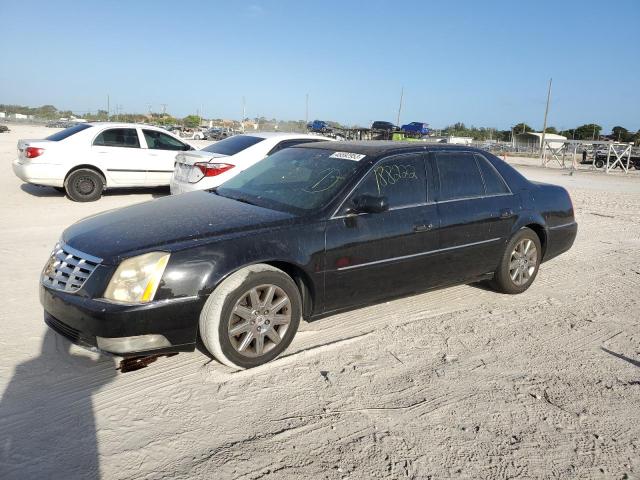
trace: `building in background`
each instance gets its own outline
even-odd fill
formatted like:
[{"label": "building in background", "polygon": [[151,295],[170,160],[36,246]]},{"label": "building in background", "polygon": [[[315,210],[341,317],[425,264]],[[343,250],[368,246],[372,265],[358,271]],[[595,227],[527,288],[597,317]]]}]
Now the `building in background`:
[{"label": "building in background", "polygon": [[[514,145],[517,150],[535,151],[539,151],[540,149],[542,138],[542,133],[534,132],[528,132],[526,133],[516,134],[514,137]],[[545,140],[558,140],[556,141],[552,141],[548,143],[551,148],[559,148],[563,144],[567,137],[557,134],[545,133]]]}]

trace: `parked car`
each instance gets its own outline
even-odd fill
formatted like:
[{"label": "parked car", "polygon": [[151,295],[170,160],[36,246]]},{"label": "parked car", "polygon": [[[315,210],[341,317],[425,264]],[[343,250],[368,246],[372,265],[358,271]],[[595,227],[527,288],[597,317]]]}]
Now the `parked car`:
[{"label": "parked car", "polygon": [[384,121],[374,121],[371,126],[371,130],[376,130],[388,132],[392,132],[399,129],[398,128],[397,126],[390,122]]},{"label": "parked car", "polygon": [[232,129],[226,128],[217,127],[213,127],[207,130],[206,130],[204,134],[204,138],[208,140],[220,140],[234,135],[236,133]]},{"label": "parked car", "polygon": [[65,192],[71,200],[83,202],[98,200],[105,189],[127,187],[149,187],[168,186],[173,171],[176,153],[194,148],[161,128],[137,124],[117,123],[81,123],[51,135],[42,140],[18,140],[18,158],[13,163],[13,171],[23,181],[37,185],[50,186]]},{"label": "parked car", "polygon": [[332,127],[328,123],[324,121],[318,120],[314,120],[314,121],[307,123],[307,130],[311,132],[320,133],[329,133],[333,131]]},{"label": "parked car", "polygon": [[427,123],[419,122],[412,122],[401,126],[401,131],[405,133],[417,135],[421,136],[428,135],[430,131]]},{"label": "parked car", "polygon": [[530,182],[495,155],[468,147],[392,142],[324,142],[285,148],[240,173],[216,189],[163,198],[95,215],[66,228],[41,274],[40,296],[48,326],[76,343],[126,357],[194,350],[198,335],[209,352],[222,363],[237,368],[253,367],[274,359],[292,342],[301,318],[309,320],[439,287],[487,280],[498,291],[511,294],[524,292],[535,280],[540,264],[570,249],[577,231],[572,202],[564,187]]},{"label": "parked car", "polygon": [[[587,158],[586,162],[581,161],[581,163],[593,164],[596,168],[602,168],[606,166],[607,162],[608,150],[597,150],[595,156],[595,160]],[[629,168],[635,168],[636,170],[640,170],[640,152],[632,150],[629,160]],[[616,161],[616,156],[612,153],[609,159],[610,165]],[[627,158],[625,155],[622,161],[626,167]],[[619,163],[616,164],[616,168],[622,168]]]},{"label": "parked car", "polygon": [[284,148],[304,143],[325,141],[329,139],[317,135],[271,132],[263,132],[250,134],[236,135],[219,141],[203,149],[179,153],[176,157],[175,170],[170,182],[171,194],[177,194],[195,190],[201,190],[213,188],[228,180],[264,158]]}]

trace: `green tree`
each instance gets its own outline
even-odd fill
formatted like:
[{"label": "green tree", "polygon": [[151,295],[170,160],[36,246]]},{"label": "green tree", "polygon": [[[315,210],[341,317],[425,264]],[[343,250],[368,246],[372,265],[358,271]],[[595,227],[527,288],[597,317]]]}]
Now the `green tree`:
[{"label": "green tree", "polygon": [[519,134],[524,133],[531,132],[535,131],[527,124],[522,122],[517,124],[512,127],[514,134]]},{"label": "green tree", "polygon": [[558,132],[556,128],[552,126],[546,128],[546,133],[554,134],[558,134]]},{"label": "green tree", "polygon": [[626,128],[620,126],[616,126],[612,128],[612,136],[614,140],[622,142],[634,142],[635,133],[629,132]]},{"label": "green tree", "polygon": [[190,128],[194,128],[199,126],[202,118],[196,115],[187,115],[183,120],[183,125],[186,127]]},{"label": "green tree", "polygon": [[579,126],[575,130],[575,139],[580,140],[598,140],[602,127],[596,124],[591,123]]}]

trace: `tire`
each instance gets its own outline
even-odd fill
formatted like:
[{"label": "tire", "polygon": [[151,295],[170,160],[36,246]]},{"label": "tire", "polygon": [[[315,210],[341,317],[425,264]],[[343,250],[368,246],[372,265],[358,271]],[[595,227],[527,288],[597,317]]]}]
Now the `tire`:
[{"label": "tire", "polygon": [[596,159],[594,163],[595,167],[598,168],[603,168],[605,164],[604,160],[600,159]]},{"label": "tire", "polygon": [[[242,269],[229,276],[213,291],[202,310],[199,321],[199,333],[205,347],[218,361],[230,367],[243,369],[255,367],[271,361],[279,355],[289,346],[297,331],[301,316],[301,299],[299,289],[291,278],[281,270],[265,264],[257,264]],[[235,335],[230,335],[230,326],[239,332]],[[271,303],[267,301],[272,286],[273,290]],[[273,311],[268,310],[269,305],[275,305]],[[283,307],[277,307],[280,302],[284,302]],[[262,351],[259,345],[262,337]],[[256,292],[252,298],[251,292]],[[241,316],[235,312],[241,312]]]},{"label": "tire", "polygon": [[68,197],[72,200],[78,202],[89,202],[98,200],[101,196],[105,185],[105,179],[99,173],[94,170],[88,169],[80,169],[71,173],[65,180],[65,189]]},{"label": "tire", "polygon": [[[508,294],[518,294],[524,292],[530,287],[538,273],[542,255],[541,243],[537,234],[532,230],[526,227],[521,229],[511,238],[506,247],[500,262],[499,266],[494,275],[491,285],[497,291]],[[531,247],[535,247],[535,252],[531,252]],[[531,265],[534,260],[536,265]]]}]

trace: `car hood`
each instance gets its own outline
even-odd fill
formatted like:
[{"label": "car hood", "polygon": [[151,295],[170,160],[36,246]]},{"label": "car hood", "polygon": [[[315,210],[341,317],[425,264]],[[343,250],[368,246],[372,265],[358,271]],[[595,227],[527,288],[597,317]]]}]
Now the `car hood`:
[{"label": "car hood", "polygon": [[68,245],[80,251],[103,259],[105,264],[116,264],[123,258],[154,249],[169,250],[184,242],[206,240],[212,237],[259,228],[270,227],[293,220],[293,215],[248,204],[219,196],[206,190],[163,198],[102,213],[82,220],[66,229],[61,239]]}]

